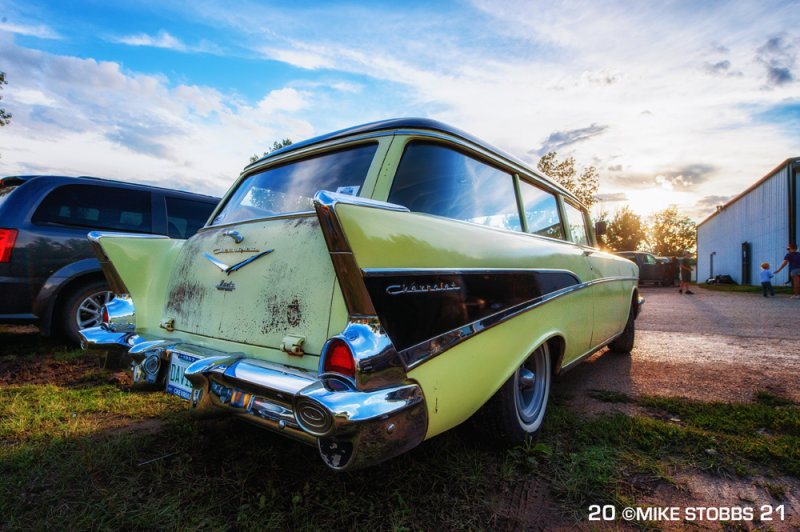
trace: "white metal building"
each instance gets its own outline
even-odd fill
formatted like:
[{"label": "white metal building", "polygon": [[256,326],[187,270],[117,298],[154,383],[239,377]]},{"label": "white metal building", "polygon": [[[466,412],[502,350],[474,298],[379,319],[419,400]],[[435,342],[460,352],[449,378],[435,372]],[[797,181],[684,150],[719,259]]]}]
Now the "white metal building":
[{"label": "white metal building", "polygon": [[[722,206],[697,226],[697,278],[699,282],[719,274],[728,274],[739,284],[760,285],[759,271],[761,263],[768,262],[773,272],[782,262],[789,242],[797,242],[800,229],[798,210],[800,203],[800,192],[798,185],[798,173],[800,169],[800,157],[788,159],[743,192]],[[788,267],[773,279],[773,286],[783,286],[788,280]]]}]

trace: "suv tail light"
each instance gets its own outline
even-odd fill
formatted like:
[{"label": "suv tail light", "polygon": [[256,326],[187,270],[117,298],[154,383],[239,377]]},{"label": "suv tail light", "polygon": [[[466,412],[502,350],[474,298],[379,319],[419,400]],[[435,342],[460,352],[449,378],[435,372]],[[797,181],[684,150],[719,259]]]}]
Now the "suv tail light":
[{"label": "suv tail light", "polygon": [[17,230],[13,229],[0,229],[0,263],[6,263],[10,261],[11,252],[13,248],[17,234]]},{"label": "suv tail light", "polygon": [[332,339],[328,345],[325,354],[323,366],[323,371],[327,373],[329,372],[336,373],[353,378],[355,375],[355,361],[351,350],[347,343],[340,339]]}]

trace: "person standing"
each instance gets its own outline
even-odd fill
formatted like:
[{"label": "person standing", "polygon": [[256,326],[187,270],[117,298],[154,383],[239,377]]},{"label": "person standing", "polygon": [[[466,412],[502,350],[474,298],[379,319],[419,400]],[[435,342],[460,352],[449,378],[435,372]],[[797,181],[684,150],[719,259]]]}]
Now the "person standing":
[{"label": "person standing", "polygon": [[774,290],[771,284],[771,280],[774,276],[772,272],[769,270],[770,264],[765,262],[761,264],[760,280],[761,282],[763,294],[764,297],[768,297],[768,290],[772,297],[776,296]]},{"label": "person standing", "polygon": [[680,284],[679,293],[684,293],[690,295],[694,294],[689,288],[689,284],[691,280],[692,268],[692,263],[691,254],[687,251],[686,251],[683,258],[680,262]]},{"label": "person standing", "polygon": [[790,243],[787,249],[788,253],[785,255],[783,263],[781,265],[774,273],[775,274],[779,273],[788,263],[789,266],[789,274],[793,287],[794,299],[800,299],[800,253],[798,253],[798,247],[796,243]]}]

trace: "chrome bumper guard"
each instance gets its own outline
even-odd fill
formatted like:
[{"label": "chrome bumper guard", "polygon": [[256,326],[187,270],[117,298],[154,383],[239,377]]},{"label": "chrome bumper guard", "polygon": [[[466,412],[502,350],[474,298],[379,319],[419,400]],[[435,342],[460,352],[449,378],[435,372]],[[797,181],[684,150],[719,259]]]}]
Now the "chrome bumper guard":
[{"label": "chrome bumper guard", "polygon": [[316,443],[323,461],[334,470],[346,470],[375,464],[403,453],[418,445],[424,439],[427,429],[427,411],[422,390],[415,382],[407,381],[379,389],[364,391],[353,389],[352,384],[335,377],[320,377],[315,373],[233,354],[210,350],[203,347],[160,340],[148,341],[133,333],[114,333],[100,326],[80,331],[84,350],[98,353],[105,368],[127,363],[133,374],[134,386],[164,389],[172,353],[201,357],[189,366],[184,374],[193,387],[189,402],[192,412],[200,417],[235,415],[270,430],[312,445]]}]

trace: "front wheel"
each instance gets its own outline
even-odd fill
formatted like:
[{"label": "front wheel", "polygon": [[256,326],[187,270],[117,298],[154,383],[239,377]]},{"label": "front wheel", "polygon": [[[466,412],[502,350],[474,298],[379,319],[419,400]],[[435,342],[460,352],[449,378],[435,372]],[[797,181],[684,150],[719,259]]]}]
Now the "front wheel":
[{"label": "front wheel", "polygon": [[621,335],[620,335],[609,344],[610,350],[621,354],[629,354],[633,349],[635,341],[635,323],[634,308],[632,304],[625,327]]},{"label": "front wheel", "polygon": [[71,342],[80,343],[79,330],[99,325],[102,320],[102,307],[113,298],[113,294],[106,283],[101,280],[83,285],[70,294],[62,308],[60,319],[62,331]]},{"label": "front wheel", "polygon": [[519,445],[541,428],[549,396],[551,377],[551,360],[547,344],[543,344],[524,362],[489,401],[482,408],[480,422],[489,430],[492,437],[510,445]]}]

